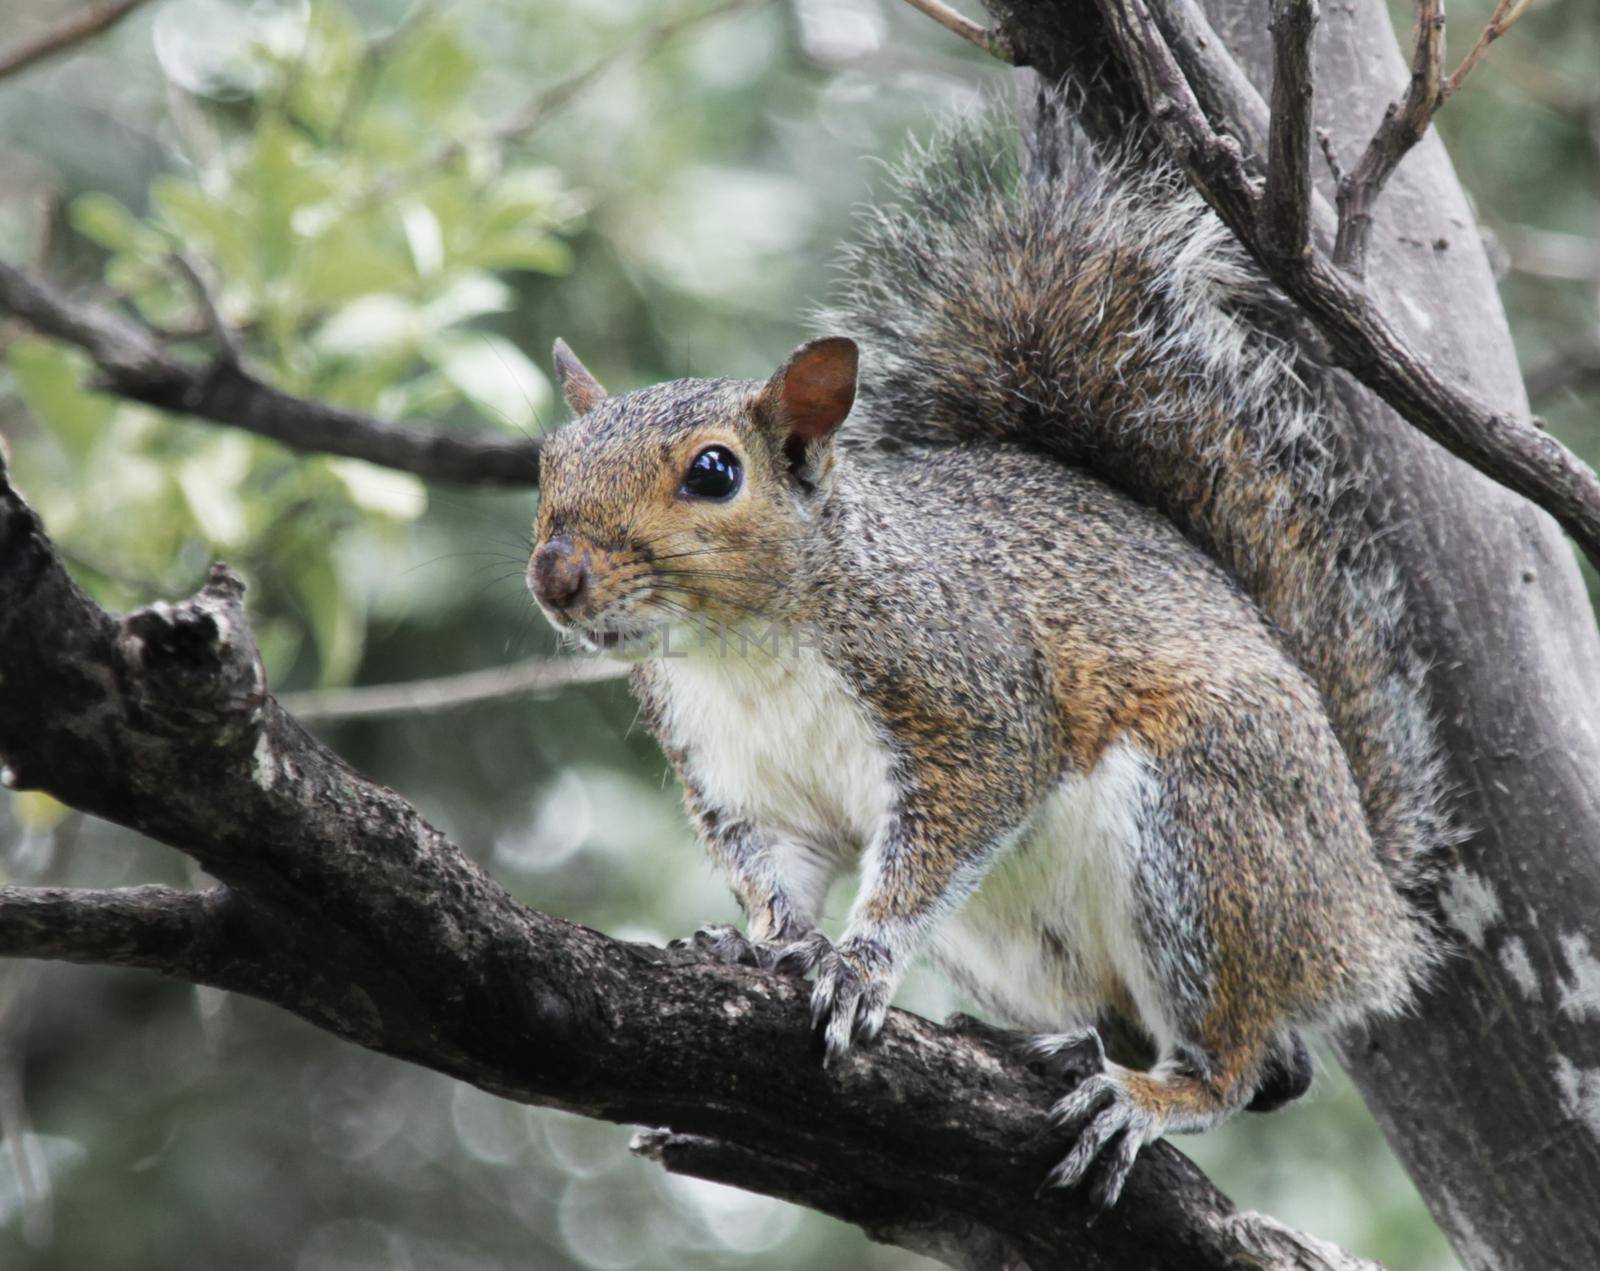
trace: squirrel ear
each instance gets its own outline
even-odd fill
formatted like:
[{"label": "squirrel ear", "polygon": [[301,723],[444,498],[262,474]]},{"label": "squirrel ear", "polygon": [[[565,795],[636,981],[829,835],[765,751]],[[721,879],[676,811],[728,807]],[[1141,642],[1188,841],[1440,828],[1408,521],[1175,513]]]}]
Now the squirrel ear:
[{"label": "squirrel ear", "polygon": [[759,413],[787,431],[789,441],[802,447],[830,435],[848,416],[855,398],[859,352],[854,341],[844,337],[824,337],[801,345],[774,374],[756,399]]},{"label": "squirrel ear", "polygon": [[559,386],[568,405],[575,415],[583,415],[608,396],[603,387],[582,364],[563,339],[557,338],[554,343],[553,358]]}]

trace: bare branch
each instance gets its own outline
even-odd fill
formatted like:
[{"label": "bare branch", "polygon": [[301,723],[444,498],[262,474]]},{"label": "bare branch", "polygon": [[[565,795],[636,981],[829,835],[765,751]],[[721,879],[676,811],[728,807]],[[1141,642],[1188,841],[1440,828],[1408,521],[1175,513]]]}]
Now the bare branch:
[{"label": "bare branch", "polygon": [[393,792],[363,779],[304,731],[268,694],[236,578],[220,568],[199,596],[117,617],[99,608],[67,577],[37,519],[0,475],[0,680],[6,687],[0,746],[9,781],[139,830],[188,854],[229,889],[217,924],[204,921],[205,900],[176,892],[2,894],[0,951],[148,965],[250,993],[288,1009],[346,1039],[471,1082],[501,1096],[729,1144],[771,1168],[741,1180],[834,1213],[850,1197],[849,1218],[880,1234],[915,1229],[924,1248],[984,1252],[1002,1243],[1032,1267],[1178,1266],[1233,1271],[1245,1256],[1231,1206],[1174,1148],[1158,1143],[1142,1153],[1114,1221],[1092,1224],[1078,1195],[1034,1191],[1064,1146],[1049,1129],[1052,1085],[1017,1061],[1014,1037],[971,1026],[944,1029],[896,1011],[877,1044],[825,1071],[812,1047],[804,983],[785,976],[713,964],[700,952],[625,944],[523,907]]},{"label": "bare branch", "polygon": [[237,336],[222,317],[210,287],[195,264],[183,252],[174,252],[170,259],[193,293],[207,332],[215,344],[218,364],[237,367],[242,363],[242,354]]},{"label": "bare branch", "polygon": [[753,6],[756,0],[723,0],[709,8],[683,11],[644,30],[618,48],[603,55],[587,66],[534,96],[515,113],[493,129],[492,137],[503,145],[525,138],[551,115],[563,108],[608,72],[623,64],[646,59],[684,32]]},{"label": "bare branch", "polygon": [[597,658],[539,658],[503,667],[410,682],[288,694],[279,699],[283,706],[302,721],[339,721],[442,712],[484,702],[573,686],[617,680],[627,676],[628,665]]},{"label": "bare branch", "polygon": [[41,33],[0,52],[0,80],[13,75],[37,63],[65,52],[110,29],[145,4],[149,0],[108,0],[108,2],[88,5]]},{"label": "bare branch", "polygon": [[121,397],[261,435],[299,450],[352,457],[438,481],[491,486],[534,486],[538,477],[538,441],[487,434],[428,432],[287,394],[267,384],[226,356],[205,368],[177,359],[150,330],[115,311],[72,299],[52,285],[0,261],[0,314],[8,313],[41,334],[63,340],[88,352],[101,374],[96,386]]},{"label": "bare branch", "polygon": [[1472,47],[1442,87],[1440,95],[1440,105],[1456,92],[1487,51],[1490,45],[1506,33],[1531,5],[1532,0],[1499,0],[1487,24]]},{"label": "bare branch", "polygon": [[1370,237],[1372,207],[1398,163],[1424,135],[1442,99],[1445,13],[1442,0],[1416,0],[1416,29],[1410,82],[1401,101],[1391,104],[1363,155],[1338,189],[1339,230],[1333,256],[1334,262],[1359,278],[1365,274],[1367,248]]},{"label": "bare branch", "polygon": [[906,0],[910,5],[953,33],[1001,61],[1011,63],[1015,58],[1003,32],[997,29],[986,28],[968,18],[941,0]]},{"label": "bare branch", "polygon": [[199,893],[158,886],[103,890],[0,886],[0,956],[47,959],[148,968],[194,980],[205,979],[205,967],[191,955],[214,933],[218,914],[227,894],[221,889]]},{"label": "bare branch", "polygon": [[1353,276],[1311,253],[1288,258],[1276,254],[1263,242],[1261,198],[1250,178],[1239,142],[1214,130],[1144,0],[1096,0],[1104,21],[1169,151],[1272,279],[1294,300],[1333,347],[1340,363],[1427,436],[1489,477],[1538,504],[1556,518],[1593,563],[1600,567],[1600,477],[1562,444],[1527,419],[1491,410],[1430,364],[1407,342]]},{"label": "bare branch", "polygon": [[1316,129],[1316,137],[1331,177],[1336,187],[1345,179],[1345,173],[1338,157],[1336,146],[1331,133],[1324,129]]},{"label": "bare branch", "polygon": [[1309,251],[1312,193],[1310,150],[1313,130],[1313,87],[1312,42],[1319,15],[1316,0],[1277,0],[1270,20],[1274,47],[1274,72],[1263,221],[1263,241],[1282,257],[1297,256]]}]

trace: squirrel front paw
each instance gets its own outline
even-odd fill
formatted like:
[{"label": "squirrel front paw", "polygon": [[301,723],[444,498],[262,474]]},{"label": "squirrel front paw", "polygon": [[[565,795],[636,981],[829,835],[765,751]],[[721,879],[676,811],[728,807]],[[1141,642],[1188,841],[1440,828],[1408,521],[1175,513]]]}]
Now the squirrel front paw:
[{"label": "squirrel front paw", "polygon": [[895,985],[892,959],[884,947],[871,939],[848,938],[835,945],[819,931],[813,931],[786,947],[778,961],[778,970],[816,972],[811,1005],[811,1027],[822,1036],[824,1067],[830,1066],[857,1041],[871,1041],[883,1027]]}]

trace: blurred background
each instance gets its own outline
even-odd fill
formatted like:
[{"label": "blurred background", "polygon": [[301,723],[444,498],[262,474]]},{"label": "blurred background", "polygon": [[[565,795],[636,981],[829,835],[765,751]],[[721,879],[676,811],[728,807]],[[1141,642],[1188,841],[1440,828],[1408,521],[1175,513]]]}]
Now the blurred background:
[{"label": "blurred background", "polygon": [[[0,80],[0,252],[205,348],[203,315],[169,255],[181,246],[266,377],[291,390],[398,419],[536,433],[556,423],[545,352],[559,333],[613,389],[695,372],[763,377],[806,332],[805,312],[826,298],[834,252],[905,140],[940,113],[1005,91],[1003,71],[894,0],[776,0],[725,4],[522,0],[149,0],[99,40]],[[671,1177],[627,1154],[629,1130],[519,1106],[340,1043],[272,1007],[131,972],[11,962],[0,967],[0,1267],[31,1271],[589,1268],[927,1266],[839,1224],[759,1197]],[[258,439],[89,394],[77,354],[0,323],[0,426],[16,475],[83,583],[114,608],[190,593],[219,556],[247,575],[254,622],[279,692],[329,691],[509,666],[554,650],[520,583],[534,496],[434,488],[360,463],[295,455]],[[355,765],[401,791],[529,904],[629,937],[663,941],[735,910],[686,828],[674,788],[620,681],[522,696],[509,691],[447,711],[315,725]],[[1489,237],[1536,410],[1591,462],[1599,458],[1600,9],[1584,0],[1539,0],[1443,114],[1442,126]],[[1458,1266],[1342,1074],[1327,1060],[1315,1094],[1287,1111],[1180,1142],[1234,1198],[1400,1269]],[[9,882],[94,885],[195,881],[181,856],[33,795],[0,794],[0,866]],[[0,21],[0,57],[79,6],[84,0],[9,0]],[[936,1017],[961,1004],[926,975],[901,1000]],[[1450,9],[1456,51],[1464,50],[1490,6],[1464,0]]]}]

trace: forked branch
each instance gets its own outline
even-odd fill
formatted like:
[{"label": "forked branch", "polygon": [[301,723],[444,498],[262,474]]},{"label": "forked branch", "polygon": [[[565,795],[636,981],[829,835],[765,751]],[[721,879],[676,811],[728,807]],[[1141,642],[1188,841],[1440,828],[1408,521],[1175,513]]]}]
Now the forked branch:
[{"label": "forked branch", "polygon": [[[1141,96],[1145,114],[1157,130],[1167,150],[1243,244],[1328,341],[1339,364],[1390,404],[1405,420],[1456,456],[1551,513],[1595,565],[1600,566],[1600,476],[1530,419],[1491,410],[1430,364],[1402,335],[1358,279],[1313,251],[1285,254],[1268,235],[1270,203],[1250,171],[1268,166],[1239,140],[1252,132],[1243,122],[1222,133],[1210,119],[1145,0],[1096,0],[1108,39]],[[1294,120],[1279,127],[1285,148],[1297,155],[1302,143],[1304,121],[1296,109]],[[1218,62],[1227,58],[1212,34],[1208,56]],[[1429,80],[1432,54],[1424,57],[1424,79]],[[1290,190],[1294,183],[1280,179],[1280,188]]]},{"label": "forked branch", "polygon": [[1417,0],[1410,82],[1401,100],[1390,104],[1380,125],[1353,170],[1338,177],[1337,198],[1339,213],[1338,235],[1333,256],[1334,262],[1358,277],[1364,276],[1371,231],[1373,205],[1402,158],[1421,140],[1438,109],[1458,90],[1492,43],[1506,33],[1528,8],[1532,0],[1500,0],[1472,48],[1450,76],[1444,76],[1446,15],[1443,0]]},{"label": "forked branch", "polygon": [[1373,205],[1400,160],[1424,135],[1442,99],[1445,14],[1443,0],[1417,0],[1415,36],[1409,86],[1400,101],[1389,104],[1383,119],[1356,166],[1340,180],[1337,193],[1339,222],[1333,262],[1360,278],[1365,273]]}]

